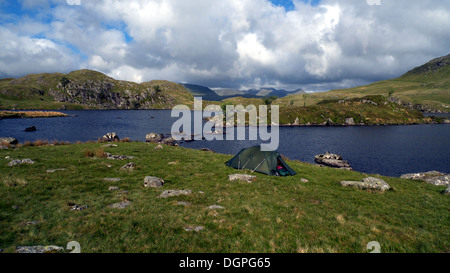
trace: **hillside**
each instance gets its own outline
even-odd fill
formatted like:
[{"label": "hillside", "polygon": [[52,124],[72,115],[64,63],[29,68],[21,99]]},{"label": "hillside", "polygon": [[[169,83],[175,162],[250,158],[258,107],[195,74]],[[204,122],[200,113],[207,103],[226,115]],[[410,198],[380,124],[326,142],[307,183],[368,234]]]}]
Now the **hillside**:
[{"label": "hillside", "polygon": [[139,84],[132,82],[116,80],[99,72],[88,70],[78,70],[67,74],[55,73],[34,74],[16,79],[9,78],[0,80],[0,109],[170,109],[174,106],[180,104],[192,105],[193,97],[183,86],[171,82],[156,80]]},{"label": "hillside", "polygon": [[289,96],[280,101],[285,104],[292,103],[298,106],[309,105],[314,105],[323,100],[330,99],[347,99],[372,95],[380,95],[391,98],[391,100],[408,107],[412,109],[428,112],[450,112],[450,55],[433,60],[421,66],[415,68],[398,78],[394,79],[377,82],[364,86],[347,89],[333,90],[328,92]]},{"label": "hillside", "polygon": [[[303,253],[368,253],[367,246],[370,241],[380,242],[382,253],[442,253],[450,251],[448,217],[449,197],[440,193],[447,187],[432,185],[421,181],[375,176],[384,180],[394,189],[383,193],[340,186],[340,181],[358,181],[370,175],[344,170],[321,167],[297,161],[286,161],[299,174],[292,177],[276,177],[229,168],[224,163],[233,156],[163,145],[163,149],[154,149],[158,144],[132,142],[106,147],[104,143],[93,143],[31,147],[24,145],[19,149],[0,150],[0,242],[0,247],[5,253],[16,252],[18,246],[54,245],[64,247],[71,241],[79,242],[82,253]],[[134,156],[135,170],[120,170],[129,160],[113,160],[101,157],[105,152],[120,155]],[[144,177],[154,175],[166,181],[161,188],[144,188]],[[228,174],[243,173],[257,176],[253,183],[229,181]],[[158,198],[166,190],[190,190],[192,194],[163,198]],[[33,160],[34,164],[7,166],[15,158]]]}]

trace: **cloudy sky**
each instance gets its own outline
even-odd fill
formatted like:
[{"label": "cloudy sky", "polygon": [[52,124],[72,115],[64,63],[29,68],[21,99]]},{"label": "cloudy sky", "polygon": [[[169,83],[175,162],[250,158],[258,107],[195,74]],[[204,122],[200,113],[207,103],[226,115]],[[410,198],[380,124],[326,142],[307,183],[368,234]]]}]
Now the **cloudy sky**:
[{"label": "cloudy sky", "polygon": [[0,0],[0,78],[24,76],[31,73],[54,72],[67,72],[84,68],[97,70],[117,79],[139,82],[162,79],[178,82],[188,82],[212,87],[235,88],[249,88],[265,86],[292,89],[302,88],[311,91],[321,91],[345,87],[350,87],[399,76],[411,69],[430,60],[450,53],[450,0],[225,0]]}]

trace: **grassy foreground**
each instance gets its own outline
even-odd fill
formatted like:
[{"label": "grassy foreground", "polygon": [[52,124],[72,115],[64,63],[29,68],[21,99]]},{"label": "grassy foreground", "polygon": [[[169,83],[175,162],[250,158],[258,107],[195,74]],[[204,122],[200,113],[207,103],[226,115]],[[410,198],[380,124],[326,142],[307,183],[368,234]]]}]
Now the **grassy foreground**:
[{"label": "grassy foreground", "polygon": [[[103,143],[93,143],[53,146],[23,147],[13,150],[0,150],[0,248],[7,252],[15,252],[16,246],[54,245],[65,246],[71,241],[79,241],[82,252],[147,252],[170,253],[189,252],[204,253],[239,252],[286,253],[323,252],[366,253],[367,243],[378,240],[382,252],[450,252],[450,238],[449,197],[439,194],[446,187],[437,187],[421,182],[382,177],[394,190],[383,193],[369,192],[340,186],[341,180],[359,180],[368,176],[355,172],[320,167],[296,161],[288,161],[289,165],[300,174],[294,177],[282,178],[256,174],[257,180],[252,183],[228,181],[227,176],[234,173],[251,173],[227,168],[224,163],[232,156],[166,146],[161,150],[155,148],[156,144],[133,142],[117,143],[118,147],[103,147]],[[160,189],[144,188],[144,176],[158,176],[167,183]],[[191,195],[159,199],[161,192],[168,189],[193,190]],[[9,167],[7,156],[16,159],[31,158],[36,163]],[[112,160],[100,157],[103,151],[116,155],[136,156],[131,160]],[[131,205],[124,209],[109,208],[108,205],[125,200],[131,201]],[[119,170],[128,162],[135,162],[138,168],[131,172]],[[75,212],[69,204],[88,205],[87,209]],[[198,226],[205,227],[200,232],[185,230]],[[103,178],[121,178],[120,182],[107,182]],[[221,205],[223,209],[209,210],[210,205]],[[118,186],[120,191],[109,191],[109,186]],[[48,169],[66,169],[49,173]],[[309,179],[309,183],[301,183],[301,178]],[[191,205],[179,205],[180,200]],[[129,193],[118,193],[124,189]]]}]

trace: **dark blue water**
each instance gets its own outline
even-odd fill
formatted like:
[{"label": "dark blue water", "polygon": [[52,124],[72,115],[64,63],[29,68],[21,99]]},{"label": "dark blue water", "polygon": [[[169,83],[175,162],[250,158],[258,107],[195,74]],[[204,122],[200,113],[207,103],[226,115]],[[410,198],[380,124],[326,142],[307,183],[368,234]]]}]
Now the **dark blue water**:
[{"label": "dark blue water", "polygon": [[[404,173],[419,172],[434,170],[450,173],[450,125],[412,125],[406,126],[335,127],[280,127],[280,142],[278,151],[289,158],[305,162],[314,163],[314,156],[328,151],[342,155],[356,171],[391,176],[399,176]],[[0,136],[9,136],[16,137],[21,142],[39,140],[58,140],[74,142],[81,141],[96,140],[109,132],[116,132],[121,138],[128,137],[132,140],[145,141],[145,135],[150,132],[170,134],[172,124],[179,118],[171,118],[171,110],[122,110],[94,111],[61,111],[75,117],[34,119],[12,119],[0,120]],[[183,142],[180,146],[197,149],[202,148],[209,148],[220,153],[235,154],[243,148],[266,142],[258,141],[203,141]],[[24,128],[36,126],[38,131],[32,132],[24,132]]]}]

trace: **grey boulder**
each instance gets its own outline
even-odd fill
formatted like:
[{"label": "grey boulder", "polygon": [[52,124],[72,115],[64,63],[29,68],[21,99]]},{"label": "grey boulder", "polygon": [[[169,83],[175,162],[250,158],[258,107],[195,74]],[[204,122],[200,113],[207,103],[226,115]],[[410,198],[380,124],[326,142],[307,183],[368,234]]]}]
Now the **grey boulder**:
[{"label": "grey boulder", "polygon": [[382,192],[390,190],[390,186],[383,180],[378,178],[371,177],[367,177],[369,178],[366,178],[361,181],[342,181],[340,182],[342,186],[347,187],[355,187],[364,190],[371,190],[380,191]]},{"label": "grey boulder", "polygon": [[163,179],[157,177],[151,176],[146,176],[144,180],[144,187],[148,188],[149,187],[154,188],[158,188],[163,186],[165,182],[164,181]]}]

